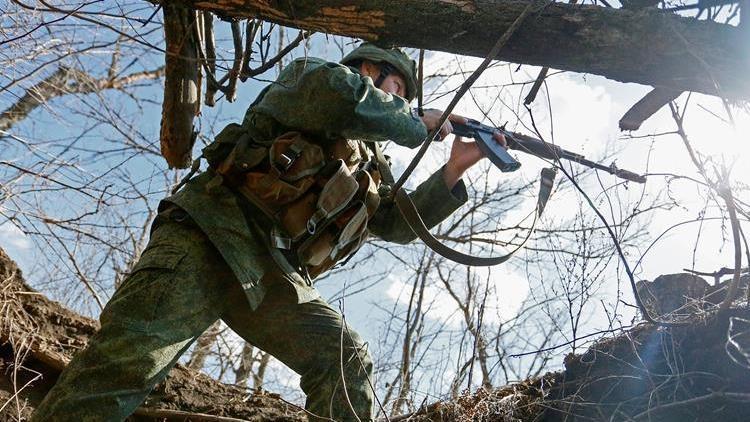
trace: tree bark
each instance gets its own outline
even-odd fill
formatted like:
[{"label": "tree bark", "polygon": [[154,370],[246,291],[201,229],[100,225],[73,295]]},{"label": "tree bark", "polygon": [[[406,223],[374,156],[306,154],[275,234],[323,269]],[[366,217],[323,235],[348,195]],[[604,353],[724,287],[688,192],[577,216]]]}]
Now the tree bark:
[{"label": "tree bark", "polygon": [[193,121],[200,111],[200,98],[202,77],[199,60],[200,60],[198,29],[196,25],[196,12],[191,8],[175,4],[165,4],[163,8],[166,49],[165,68],[165,85],[160,134],[161,151],[170,168],[188,168],[192,162],[192,149],[197,135],[193,126]]},{"label": "tree bark", "polygon": [[212,347],[221,331],[221,325],[220,321],[216,321],[197,339],[195,348],[189,360],[186,365],[186,367],[193,370],[200,371],[203,367]]},{"label": "tree bark", "polygon": [[[739,29],[729,25],[697,20],[655,10],[635,11],[594,6],[550,3],[527,19],[496,59],[506,61],[599,75],[622,82],[632,82],[684,91],[694,91],[734,99],[750,99],[750,80],[745,77],[750,71],[747,43],[742,43]],[[498,34],[503,33],[528,3],[521,1],[495,0],[390,0],[300,0],[292,2],[249,0],[240,2],[232,0],[162,0],[168,3],[190,4],[199,9],[211,11],[222,17],[258,18],[293,27],[361,38],[381,43],[483,57],[489,52]]]}]

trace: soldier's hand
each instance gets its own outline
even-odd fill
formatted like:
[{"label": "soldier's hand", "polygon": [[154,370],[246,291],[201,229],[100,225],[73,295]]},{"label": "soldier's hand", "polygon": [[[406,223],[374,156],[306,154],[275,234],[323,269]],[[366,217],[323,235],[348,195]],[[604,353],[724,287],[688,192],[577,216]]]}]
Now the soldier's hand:
[{"label": "soldier's hand", "polygon": [[[485,156],[475,141],[464,142],[462,137],[455,136],[452,146],[449,159],[444,168],[444,179],[447,186],[451,189],[463,175],[465,171],[476,164]],[[505,137],[500,132],[496,132],[493,137],[496,142],[507,149],[507,143]]]},{"label": "soldier's hand", "polygon": [[[435,109],[424,109],[424,114],[421,119],[427,128],[428,132],[432,132],[436,127],[443,113],[443,111]],[[453,129],[451,122],[466,123],[467,119],[462,116],[454,114],[450,114],[448,118],[441,127],[436,140],[442,140],[451,133],[452,133]]]}]

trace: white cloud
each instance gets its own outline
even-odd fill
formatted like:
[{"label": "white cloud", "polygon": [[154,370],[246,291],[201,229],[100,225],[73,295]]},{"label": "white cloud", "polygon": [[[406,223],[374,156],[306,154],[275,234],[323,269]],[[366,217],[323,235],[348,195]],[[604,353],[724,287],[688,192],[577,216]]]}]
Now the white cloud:
[{"label": "white cloud", "polygon": [[[529,292],[528,281],[522,276],[512,271],[508,266],[501,266],[471,268],[475,284],[482,293],[485,289],[486,283],[490,284],[490,293],[485,307],[484,324],[496,325],[512,318],[516,315]],[[443,321],[454,327],[460,326],[463,318],[458,310],[457,304],[445,288],[438,284],[432,284],[425,287],[423,304],[429,308],[427,315],[430,319]],[[413,281],[406,277],[389,276],[386,294],[389,298],[403,306],[408,306],[413,288]],[[458,272],[456,279],[450,281],[460,298],[463,294],[466,272]]]},{"label": "white cloud", "polygon": [[[555,139],[557,143],[567,149],[572,149],[590,156],[594,156],[603,152],[607,141],[614,136],[613,130],[616,126],[617,117],[613,112],[613,101],[603,86],[594,86],[581,82],[578,78],[562,75],[557,77],[549,84]],[[547,107],[543,102],[540,107]]]},{"label": "white cloud", "polygon": [[522,275],[512,271],[508,266],[502,266],[488,267],[476,270],[483,270],[487,272],[491,286],[494,286],[496,293],[491,296],[497,300],[496,307],[497,314],[489,320],[492,322],[499,322],[506,321],[516,316],[522,305],[529,293],[529,286],[527,278]]},{"label": "white cloud", "polygon": [[14,249],[20,252],[24,252],[30,250],[32,245],[28,236],[17,227],[9,222],[6,222],[0,225],[0,242],[2,242],[2,246],[9,249]]}]

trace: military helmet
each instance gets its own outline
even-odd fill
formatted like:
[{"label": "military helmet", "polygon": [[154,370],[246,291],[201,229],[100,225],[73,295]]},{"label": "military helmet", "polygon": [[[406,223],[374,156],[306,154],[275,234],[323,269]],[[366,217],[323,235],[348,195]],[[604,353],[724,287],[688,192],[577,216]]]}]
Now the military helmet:
[{"label": "military helmet", "polygon": [[340,62],[345,65],[355,64],[360,61],[365,60],[375,63],[380,63],[384,62],[389,64],[399,72],[404,78],[406,82],[406,97],[408,101],[412,101],[417,95],[417,79],[416,63],[408,55],[398,48],[383,48],[368,42],[364,42],[343,58]]}]

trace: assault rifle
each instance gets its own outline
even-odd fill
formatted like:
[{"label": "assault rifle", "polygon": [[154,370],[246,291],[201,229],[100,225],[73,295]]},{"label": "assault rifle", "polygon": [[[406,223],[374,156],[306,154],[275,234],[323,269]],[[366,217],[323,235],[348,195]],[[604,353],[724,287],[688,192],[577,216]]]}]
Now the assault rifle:
[{"label": "assault rifle", "polygon": [[475,120],[467,119],[467,124],[452,123],[454,135],[474,138],[482,151],[502,172],[511,172],[520,168],[521,164],[493,139],[493,133],[498,131],[504,135],[507,142],[508,149],[517,150],[550,160],[569,160],[588,167],[604,171],[623,179],[639,183],[645,183],[646,177],[629,171],[617,168],[614,163],[608,166],[586,159],[583,155],[571,152],[538,139],[525,135],[508,131],[503,128],[495,128],[482,124]]}]

